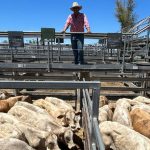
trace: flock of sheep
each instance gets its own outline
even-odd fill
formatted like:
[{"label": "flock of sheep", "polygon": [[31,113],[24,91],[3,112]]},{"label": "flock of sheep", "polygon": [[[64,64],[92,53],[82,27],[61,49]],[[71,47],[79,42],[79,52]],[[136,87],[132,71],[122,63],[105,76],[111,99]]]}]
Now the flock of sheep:
[{"label": "flock of sheep", "polygon": [[80,127],[79,120],[80,122],[80,117],[79,112],[75,112],[72,106],[64,101],[60,99],[52,97],[47,97],[44,99],[39,99],[35,101],[32,101],[29,96],[21,96],[11,97],[6,93],[2,93],[0,96],[0,149],[5,150],[35,150],[33,149],[40,150],[54,150],[78,148],[79,144],[78,142],[82,137],[83,132]]},{"label": "flock of sheep", "polygon": [[[47,97],[44,99],[33,100],[28,96],[23,96],[9,97],[9,93],[5,92],[0,94],[0,149],[5,150],[44,150],[77,149],[82,145],[83,134],[83,130],[80,126],[80,112],[76,112],[71,105],[60,99],[52,97]],[[133,99],[127,99],[125,98],[117,100],[115,103],[108,101],[106,97],[102,96],[100,98],[100,104],[98,122],[99,120],[99,127],[106,150],[150,150],[150,99],[140,96]]]},{"label": "flock of sheep", "polygon": [[98,117],[99,122],[99,126],[103,141],[107,150],[150,150],[150,99],[145,97],[140,96],[133,99],[129,99],[123,98],[116,101],[116,103],[108,103],[104,106],[104,102],[108,101],[102,97],[101,100],[101,105],[103,105],[103,106],[99,108],[99,119]]}]

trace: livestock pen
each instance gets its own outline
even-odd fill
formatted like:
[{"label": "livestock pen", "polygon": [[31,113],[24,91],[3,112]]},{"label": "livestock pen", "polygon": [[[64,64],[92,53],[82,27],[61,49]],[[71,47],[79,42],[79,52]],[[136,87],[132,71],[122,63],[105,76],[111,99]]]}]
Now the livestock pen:
[{"label": "livestock pen", "polygon": [[[84,130],[84,134],[85,136],[83,141],[84,143],[84,149],[87,150],[103,150],[105,149],[102,140],[99,129],[98,122],[98,112],[99,106],[100,82],[80,81],[0,81],[0,88],[3,89],[34,89],[52,89],[59,90],[57,89],[70,90],[75,90],[79,89],[76,99],[75,104],[78,100],[80,103],[80,107],[82,111],[82,116],[81,114],[82,120],[82,126]],[[92,96],[90,96],[89,92],[90,88],[92,91]]]},{"label": "livestock pen", "polygon": [[[86,63],[82,65],[76,65],[72,63],[73,55],[71,48],[71,45],[61,43],[61,40],[68,39],[72,33],[65,33],[67,34],[57,33],[53,34],[53,39],[42,42],[40,40],[42,32],[0,32],[0,37],[9,39],[9,43],[4,44],[0,44],[0,89],[15,89],[16,91],[15,95],[22,93],[34,95],[35,93],[39,97],[45,95],[45,93],[54,96],[64,96],[59,90],[67,91],[69,92],[65,94],[65,99],[71,99],[76,110],[81,110],[82,114],[81,116],[82,120],[80,123],[84,130],[84,136],[83,141],[85,150],[101,150],[105,149],[99,129],[98,119],[101,120],[98,116],[99,112],[99,96],[104,95],[110,98],[114,97],[116,102],[120,97],[133,98],[141,95],[149,97],[150,93],[150,69],[149,56],[150,52],[149,39],[149,25],[138,30],[138,26],[143,23],[143,21],[127,33],[84,33],[85,38],[90,39],[99,39],[98,43],[94,45],[84,45],[84,54]],[[21,38],[21,45],[17,45],[13,46],[11,40],[13,40],[11,36],[18,34]],[[35,38],[36,42],[32,44],[25,43],[22,41],[26,38]],[[147,37],[139,37],[142,32],[147,32]],[[73,94],[68,93],[73,90]],[[22,89],[26,89],[27,90],[22,92]],[[55,38],[58,41],[55,43]],[[40,89],[37,91],[33,89]],[[137,29],[135,32],[134,29]],[[83,81],[85,77],[85,81]]]}]

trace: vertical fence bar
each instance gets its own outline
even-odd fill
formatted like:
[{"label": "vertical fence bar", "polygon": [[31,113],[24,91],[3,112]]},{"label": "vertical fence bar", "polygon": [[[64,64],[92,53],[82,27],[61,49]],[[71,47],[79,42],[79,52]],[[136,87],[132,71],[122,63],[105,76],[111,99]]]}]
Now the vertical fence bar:
[{"label": "vertical fence bar", "polygon": [[97,120],[97,118],[93,118],[93,127],[95,128],[93,128],[95,136],[94,134],[95,138],[96,141],[95,141],[97,148],[97,150],[105,150],[105,148],[102,138],[99,127]]},{"label": "vertical fence bar", "polygon": [[100,85],[98,85],[93,89],[93,93],[91,94],[93,94],[92,99],[92,115],[91,119],[92,117],[91,122],[92,126],[91,124],[92,127],[91,132],[92,130],[91,139],[92,143],[91,148],[92,146],[96,141],[95,141],[94,126],[94,121],[93,123],[94,119],[94,118],[98,118],[99,110],[99,103],[100,89]]},{"label": "vertical fence bar", "polygon": [[50,45],[48,40],[48,72],[50,72]]},{"label": "vertical fence bar", "polygon": [[53,63],[53,42],[51,38],[51,63]]},{"label": "vertical fence bar", "polygon": [[36,45],[37,43],[36,49],[37,47],[37,52],[36,57],[37,55],[37,60],[40,64],[40,53],[39,48],[40,50],[39,45],[39,38],[37,36]]},{"label": "vertical fence bar", "polygon": [[97,87],[93,89],[93,96],[92,100],[93,104],[92,108],[93,110],[93,117],[99,118],[98,117],[98,115],[99,111],[98,113],[99,105],[99,101],[100,91],[100,87]]},{"label": "vertical fence bar", "polygon": [[60,38],[58,38],[58,56],[57,61],[60,62],[60,58],[61,50]]},{"label": "vertical fence bar", "polygon": [[123,74],[125,67],[125,56],[126,44],[126,39],[127,37],[125,35],[124,42],[123,55],[122,68],[121,72],[122,71]]},{"label": "vertical fence bar", "polygon": [[13,62],[13,48],[11,46],[11,62]]},{"label": "vertical fence bar", "polygon": [[150,56],[150,51],[149,40],[150,36],[149,38],[150,34],[150,19],[149,17],[148,23],[149,27],[147,33],[147,44],[146,48],[147,46],[148,56]]}]

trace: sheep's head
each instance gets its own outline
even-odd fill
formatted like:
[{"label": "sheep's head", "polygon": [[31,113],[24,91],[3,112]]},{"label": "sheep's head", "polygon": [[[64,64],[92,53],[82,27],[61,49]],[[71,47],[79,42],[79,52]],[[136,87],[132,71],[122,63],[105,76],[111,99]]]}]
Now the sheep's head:
[{"label": "sheep's head", "polygon": [[57,142],[57,136],[54,134],[50,134],[46,140],[45,145],[47,146],[47,150],[52,150],[50,149],[56,150],[60,150],[60,149]]},{"label": "sheep's head", "polygon": [[75,147],[75,145],[73,141],[73,131],[72,133],[71,129],[67,129],[64,134],[64,139],[65,143],[68,147],[70,149],[74,147]]},{"label": "sheep's head", "polygon": [[105,146],[107,147],[111,146],[111,145],[113,142],[112,138],[110,132],[111,134],[112,130],[110,127],[106,126],[104,126],[105,122],[102,122],[99,126],[103,141]]}]

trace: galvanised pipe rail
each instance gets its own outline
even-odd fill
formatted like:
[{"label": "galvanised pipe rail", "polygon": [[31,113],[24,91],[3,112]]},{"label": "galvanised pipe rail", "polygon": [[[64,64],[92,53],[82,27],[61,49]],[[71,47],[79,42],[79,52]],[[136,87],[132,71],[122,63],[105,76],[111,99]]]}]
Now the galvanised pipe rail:
[{"label": "galvanised pipe rail", "polygon": [[67,89],[65,90],[70,89],[85,89],[92,88],[90,89],[94,88],[93,89],[95,88],[99,88],[100,82],[96,81],[85,81],[87,82],[79,81],[0,81],[0,89],[27,89],[25,88],[30,89],[34,89],[32,88],[39,89]]},{"label": "galvanised pipe rail", "polygon": [[131,28],[128,32],[131,33],[139,26],[143,24],[145,22],[149,21],[150,17],[150,16],[138,22],[135,26]]},{"label": "galvanised pipe rail", "polygon": [[[107,36],[107,34],[105,33],[89,33],[79,32],[77,33],[80,34],[84,34],[86,38],[92,37],[93,38],[106,38]],[[41,32],[37,31],[33,32],[35,31],[25,31],[27,32],[23,32],[23,34],[25,38],[35,37],[38,38],[36,37],[41,37]],[[72,32],[66,33],[65,34],[60,32],[56,32],[55,35],[56,38],[59,37],[63,38],[64,36],[67,37],[71,37],[69,36],[73,33],[70,33]],[[8,32],[0,32],[0,37],[8,37]],[[78,32],[76,32],[73,32],[74,34]]]},{"label": "galvanised pipe rail", "polygon": [[[72,74],[68,74],[70,73],[68,72],[67,71],[68,75],[66,74],[52,74],[51,72],[51,75],[45,76],[36,76],[36,79],[35,78],[35,76],[29,75],[22,76],[16,75],[15,76],[11,75],[0,75],[0,79],[8,79],[23,80],[27,80],[32,79],[33,81],[33,79],[38,80],[57,80],[55,79],[59,80],[57,79],[64,80],[74,80],[73,76]],[[102,76],[92,75],[91,78],[93,80],[97,80],[103,82],[110,82],[114,81],[115,82],[126,82],[124,81],[128,82],[126,81],[130,82],[128,81],[132,82],[136,82],[134,81],[139,82],[150,81],[150,78],[146,78],[132,77],[117,77],[111,76],[113,77],[105,76],[106,77]]]},{"label": "galvanised pipe rail", "polygon": [[102,139],[102,135],[101,135],[98,123],[97,118],[93,118],[93,128],[94,132],[92,132],[96,135],[94,135],[95,137],[95,141],[96,145],[95,143],[96,150],[98,149],[99,150],[105,150],[105,147]]},{"label": "galvanised pipe rail", "polygon": [[[101,39],[107,38],[107,34],[109,33],[93,33],[77,32],[66,32],[65,34],[60,32],[56,32],[55,35],[56,38],[64,38],[65,35],[65,39],[67,36],[67,38],[70,37],[71,34],[77,34],[75,33],[80,34],[84,34],[85,38],[99,39],[103,38]],[[41,36],[41,32],[37,31],[25,31],[24,33],[23,31],[24,38],[32,38],[30,37],[35,38],[33,37],[37,38],[40,38]],[[0,37],[8,37],[8,32],[6,31],[0,31]],[[123,33],[122,35],[124,36],[129,35],[133,35],[133,33]]]},{"label": "galvanised pipe rail", "polygon": [[145,27],[141,29],[136,31],[135,34],[139,34],[149,29],[150,27],[150,25],[149,25],[145,26]]}]

